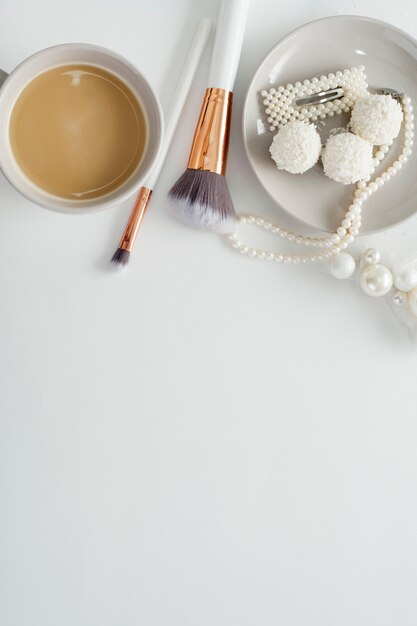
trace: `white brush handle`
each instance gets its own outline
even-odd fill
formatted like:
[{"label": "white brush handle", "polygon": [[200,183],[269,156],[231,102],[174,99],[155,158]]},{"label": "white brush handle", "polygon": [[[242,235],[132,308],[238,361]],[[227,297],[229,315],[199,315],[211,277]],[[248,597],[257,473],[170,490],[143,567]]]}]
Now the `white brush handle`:
[{"label": "white brush handle", "polygon": [[182,72],[177,81],[177,86],[171,100],[170,108],[167,115],[163,143],[160,153],[150,174],[146,182],[146,188],[153,189],[158,178],[174,135],[179,120],[203,52],[211,32],[213,23],[211,19],[206,17],[200,21],[187,56]]},{"label": "white brush handle", "polygon": [[220,9],[216,31],[216,35],[209,74],[208,87],[224,89],[232,92],[239,62],[250,0],[222,0],[222,4]]}]

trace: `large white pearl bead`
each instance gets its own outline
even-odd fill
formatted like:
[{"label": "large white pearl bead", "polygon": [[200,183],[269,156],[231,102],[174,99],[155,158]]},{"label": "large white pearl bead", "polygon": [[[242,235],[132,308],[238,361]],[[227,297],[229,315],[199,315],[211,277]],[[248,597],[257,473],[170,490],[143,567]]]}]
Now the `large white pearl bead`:
[{"label": "large white pearl bead", "polygon": [[355,260],[350,254],[346,253],[339,253],[334,255],[330,258],[329,265],[329,271],[332,276],[338,279],[347,279],[354,273],[355,269]]},{"label": "large white pearl bead", "polygon": [[393,284],[393,277],[391,271],[383,265],[376,264],[365,267],[361,271],[359,277],[360,286],[366,294],[375,297],[379,297],[388,293]]},{"label": "large white pearl bead", "polygon": [[396,288],[402,291],[407,292],[417,286],[417,269],[413,266],[409,266],[402,269],[395,277],[394,283]]},{"label": "large white pearl bead", "polygon": [[412,313],[417,317],[417,286],[408,293],[408,299],[409,307]]}]

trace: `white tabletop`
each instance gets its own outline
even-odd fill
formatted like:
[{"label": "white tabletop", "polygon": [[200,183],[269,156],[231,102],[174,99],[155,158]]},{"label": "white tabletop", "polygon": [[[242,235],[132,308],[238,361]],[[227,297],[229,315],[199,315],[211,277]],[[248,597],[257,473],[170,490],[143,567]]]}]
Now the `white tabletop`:
[{"label": "white tabletop", "polygon": [[[85,218],[55,214],[31,205],[0,178],[0,233],[2,301],[0,311],[0,623],[5,626],[353,626],[412,626],[417,612],[417,494],[416,351],[386,303],[364,296],[354,282],[335,281],[315,267],[288,267],[251,261],[233,253],[218,238],[183,227],[167,211],[165,193],[185,166],[208,66],[207,53],[125,277],[108,273],[106,263],[113,252],[131,207],[127,205]],[[33,51],[61,42],[84,41],[107,46],[132,59],[150,79],[166,108],[198,19],[205,14],[216,16],[218,0],[74,0],[70,2],[1,0],[0,64],[7,72]],[[228,179],[238,211],[259,211],[289,224],[260,188],[245,157],[240,128],[244,92],[262,56],[286,33],[305,22],[331,13],[356,13],[385,19],[417,35],[417,11],[413,1],[339,0],[284,2],[253,0],[237,83]],[[417,218],[371,241],[387,255],[394,247],[406,255],[417,243]]]}]

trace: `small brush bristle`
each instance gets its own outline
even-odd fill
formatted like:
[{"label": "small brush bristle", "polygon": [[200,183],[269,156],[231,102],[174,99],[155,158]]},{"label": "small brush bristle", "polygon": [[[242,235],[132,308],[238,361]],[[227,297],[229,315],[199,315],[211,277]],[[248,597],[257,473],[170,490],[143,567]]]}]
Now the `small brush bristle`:
[{"label": "small brush bristle", "polygon": [[130,251],[118,248],[114,254],[111,260],[111,267],[117,271],[123,270],[127,265],[129,261],[130,255]]},{"label": "small brush bristle", "polygon": [[213,172],[190,169],[187,169],[171,189],[169,193],[172,210],[183,223],[201,229],[222,234],[232,232],[236,227],[237,219],[230,193],[224,176]]}]

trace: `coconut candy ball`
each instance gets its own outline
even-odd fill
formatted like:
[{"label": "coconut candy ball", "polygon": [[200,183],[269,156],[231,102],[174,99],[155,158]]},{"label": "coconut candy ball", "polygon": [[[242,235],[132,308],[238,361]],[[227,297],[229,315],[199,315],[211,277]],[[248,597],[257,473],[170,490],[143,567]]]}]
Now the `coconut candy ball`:
[{"label": "coconut candy ball", "polygon": [[400,104],[389,95],[372,95],[361,100],[354,106],[351,116],[351,128],[354,133],[374,145],[390,144],[399,134],[403,118],[403,112]]},{"label": "coconut candy ball", "polygon": [[284,170],[293,174],[299,174],[303,173],[315,165],[319,159],[321,148],[321,142],[320,137],[314,125],[309,123],[297,120],[289,122],[284,126],[283,125],[274,137],[269,150],[272,158],[280,170]]},{"label": "coconut candy ball", "polygon": [[370,143],[359,137],[351,133],[340,133],[329,137],[322,154],[322,161],[325,174],[331,179],[344,184],[351,184],[365,179],[369,176],[372,169],[373,161],[372,147]]}]

